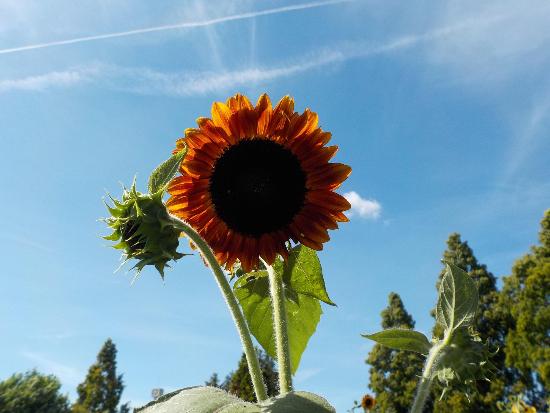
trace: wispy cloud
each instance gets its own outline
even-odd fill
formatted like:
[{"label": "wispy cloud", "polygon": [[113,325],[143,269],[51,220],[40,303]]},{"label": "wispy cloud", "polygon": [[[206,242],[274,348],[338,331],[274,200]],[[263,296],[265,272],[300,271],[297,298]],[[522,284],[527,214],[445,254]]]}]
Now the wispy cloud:
[{"label": "wispy cloud", "polygon": [[64,340],[69,339],[75,337],[76,334],[72,332],[66,331],[59,331],[57,332],[49,332],[30,335],[29,337],[33,339],[44,340],[53,340],[55,341],[60,340]]},{"label": "wispy cloud", "polygon": [[50,359],[47,357],[39,353],[28,351],[22,351],[21,355],[36,364],[36,367],[45,372],[56,375],[65,384],[75,386],[81,381],[83,374],[77,369],[72,367]]},{"label": "wispy cloud", "polygon": [[[361,42],[347,43],[315,51],[298,60],[291,60],[281,65],[273,67],[259,66],[234,70],[173,73],[162,72],[147,68],[131,68],[105,64],[82,68],[74,68],[67,71],[46,73],[42,75],[12,80],[0,80],[0,92],[10,90],[40,90],[56,86],[68,86],[92,80],[108,88],[142,94],[181,96],[197,95],[228,90],[238,87],[265,83],[278,79],[289,77],[313,70],[355,59],[363,59],[394,52],[413,47],[423,43],[462,31],[467,31],[474,26],[485,25],[503,16],[494,16],[483,19],[469,19],[456,24],[420,34],[405,35],[384,43],[376,44]],[[326,3],[313,3],[317,5]]]},{"label": "wispy cloud", "polygon": [[344,196],[350,203],[352,207],[351,210],[351,215],[357,215],[362,218],[375,220],[379,218],[381,214],[382,208],[381,204],[377,201],[372,199],[368,199],[362,198],[356,191],[352,191],[344,194]]},{"label": "wispy cloud", "polygon": [[107,39],[131,36],[141,34],[179,29],[186,29],[211,26],[229,22],[249,19],[257,17],[290,12],[346,3],[355,0],[325,0],[298,4],[256,11],[242,13],[209,19],[194,21],[184,22],[168,25],[164,25],[110,33],[98,35],[87,36],[57,41],[36,44],[4,49],[0,49],[0,54],[5,54],[52,47]]},{"label": "wispy cloud", "polygon": [[[475,20],[486,23],[471,25],[468,31],[451,33],[445,37],[438,38],[427,51],[429,60],[435,65],[444,65],[447,70],[451,70],[464,79],[470,81],[487,81],[491,82],[517,76],[518,74],[533,70],[538,67],[547,68],[545,64],[540,64],[540,60],[548,59],[549,55],[541,51],[550,44],[550,4],[545,0],[535,0],[529,3],[529,7],[514,0],[490,0],[481,2],[473,0],[466,0],[460,3],[452,2],[441,2],[436,9],[433,20],[435,25],[451,26],[475,16]],[[533,62],[538,60],[539,64]]]},{"label": "wispy cloud", "polygon": [[321,368],[303,368],[305,369],[301,369],[296,373],[295,380],[296,384],[301,384],[305,382],[311,378],[319,374],[324,370]]},{"label": "wispy cloud", "polygon": [[542,137],[547,137],[547,132],[550,121],[550,90],[547,90],[547,94],[542,99],[538,99],[528,112],[525,123],[521,125],[510,147],[507,159],[500,183],[504,184],[520,171],[521,167],[538,146]]},{"label": "wispy cloud", "polygon": [[44,74],[34,76],[30,76],[16,79],[12,79],[0,80],[0,93],[15,91],[42,91],[54,87],[66,87],[75,85],[83,82],[90,81],[97,72],[97,70],[80,68],[63,71],[55,71]]},{"label": "wispy cloud", "polygon": [[[11,242],[15,242],[28,248],[38,250],[49,253],[55,251],[50,247],[42,243],[38,242],[30,237],[22,235],[0,234],[0,239],[4,239]],[[0,81],[0,92],[2,91],[1,87],[2,83]]]}]

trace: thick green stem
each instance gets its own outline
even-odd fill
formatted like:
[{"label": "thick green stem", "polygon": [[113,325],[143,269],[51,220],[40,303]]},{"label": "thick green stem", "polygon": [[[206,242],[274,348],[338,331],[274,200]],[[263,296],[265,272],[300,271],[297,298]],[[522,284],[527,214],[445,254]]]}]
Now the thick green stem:
[{"label": "thick green stem", "polygon": [[447,345],[448,340],[443,340],[442,342],[433,346],[430,351],[424,367],[423,372],[411,410],[411,413],[422,413],[430,392],[431,384],[433,380],[433,371],[436,367],[440,358],[442,349]]},{"label": "thick green stem", "polygon": [[288,333],[287,318],[285,306],[285,297],[283,288],[282,279],[278,277],[272,266],[264,262],[268,271],[269,279],[270,291],[273,309],[273,318],[277,355],[277,359],[279,366],[279,380],[280,394],[285,394],[292,390],[292,382]]},{"label": "thick green stem", "polygon": [[187,223],[172,215],[174,223],[196,246],[202,254],[212,271],[236,325],[243,347],[246,357],[256,396],[259,402],[267,399],[267,390],[263,378],[259,363],[257,354],[254,348],[249,329],[240,307],[230,286],[225,274],[217,261],[211,248],[201,236]]},{"label": "thick green stem", "polygon": [[431,386],[432,379],[427,379],[422,377],[419,385],[417,391],[413,405],[410,413],[422,413],[425,404],[429,395],[429,391]]}]

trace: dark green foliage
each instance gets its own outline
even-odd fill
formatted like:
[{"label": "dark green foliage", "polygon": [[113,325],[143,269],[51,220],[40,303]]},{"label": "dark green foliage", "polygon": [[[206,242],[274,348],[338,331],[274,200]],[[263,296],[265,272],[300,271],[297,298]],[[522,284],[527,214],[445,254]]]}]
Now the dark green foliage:
[{"label": "dark green foliage", "polygon": [[58,379],[52,375],[43,375],[33,370],[22,374],[15,374],[4,381],[0,383],[0,413],[70,413],[69,402],[67,396],[59,393],[61,385]]},{"label": "dark green foliage", "polygon": [[217,373],[213,373],[209,380],[205,382],[206,387],[207,386],[218,387],[218,388],[220,387],[219,378]]},{"label": "dark green foliage", "polygon": [[[470,277],[475,281],[479,295],[478,308],[474,326],[482,342],[487,342],[493,350],[500,350],[491,359],[498,372],[490,381],[478,380],[470,391],[470,402],[463,391],[449,389],[444,400],[438,400],[442,390],[439,385],[433,385],[434,413],[475,413],[479,412],[494,413],[499,412],[496,403],[504,398],[506,388],[506,384],[509,380],[509,373],[505,371],[503,346],[506,329],[502,315],[497,306],[499,294],[496,285],[496,278],[487,270],[486,266],[478,262],[467,242],[461,240],[460,234],[452,233],[447,240],[447,248],[443,255],[443,260],[454,264],[467,272]],[[438,324],[434,329],[434,336],[441,338],[443,334],[443,328]],[[438,288],[445,270],[443,268],[437,283]]]},{"label": "dark green foliage", "polygon": [[[230,373],[226,378],[223,383],[219,384],[219,379],[217,373],[214,373],[208,381],[204,383],[208,386],[219,387],[233,394],[246,401],[255,402],[257,401],[255,396],[252,382],[244,352],[241,357],[236,371]],[[256,349],[259,359],[260,366],[267,389],[268,396],[272,397],[278,394],[278,374],[275,368],[275,364],[272,358],[262,350]]]},{"label": "dark green foliage", "polygon": [[547,210],[541,223],[541,229],[539,235],[540,244],[531,248],[531,252],[516,261],[512,269],[512,274],[504,279],[504,285],[500,299],[500,307],[507,312],[510,327],[506,339],[506,365],[515,369],[517,373],[516,380],[513,385],[513,392],[526,394],[529,404],[536,406],[538,411],[546,411],[545,407],[548,403],[550,383],[550,210]]},{"label": "dark green foliage", "polygon": [[[77,401],[72,408],[74,413],[116,413],[117,409],[124,387],[122,375],[117,375],[116,368],[116,358],[117,350],[115,345],[110,338],[104,344],[97,356],[97,361],[90,367],[84,382],[78,385],[77,389],[78,395]],[[120,411],[123,413],[128,411],[128,406],[122,405]]]},{"label": "dark green foliage", "polygon": [[[376,395],[376,406],[374,411],[380,413],[407,413],[412,405],[419,376],[421,375],[424,359],[421,355],[410,351],[396,350],[376,344],[370,352],[366,362],[371,365],[370,372],[370,387]],[[407,312],[399,295],[392,292],[389,296],[389,306],[381,312],[383,329],[396,328],[413,329],[415,323],[412,317]]]},{"label": "dark green foliage", "polygon": [[228,386],[227,391],[233,394],[246,401],[255,402],[256,400],[253,387],[247,364],[245,355],[243,354],[240,360],[236,371],[231,374],[231,377],[227,385]]}]

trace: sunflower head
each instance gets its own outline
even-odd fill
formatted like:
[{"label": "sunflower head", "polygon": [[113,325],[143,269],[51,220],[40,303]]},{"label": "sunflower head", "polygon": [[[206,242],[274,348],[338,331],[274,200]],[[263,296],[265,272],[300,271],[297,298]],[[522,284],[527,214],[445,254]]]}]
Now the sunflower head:
[{"label": "sunflower head", "polygon": [[179,244],[179,238],[180,232],[173,225],[165,206],[162,201],[162,191],[154,194],[143,194],[137,191],[134,183],[130,189],[125,188],[121,200],[112,199],[114,206],[106,205],[111,215],[104,220],[113,231],[111,235],[103,237],[108,240],[118,242],[112,247],[122,250],[125,260],[134,259],[138,261],[134,266],[138,273],[147,265],[154,265],[162,277],[164,277],[164,269],[170,260],[177,260],[185,255],[176,251]]},{"label": "sunflower head", "polygon": [[348,220],[342,212],[350,208],[349,202],[335,191],[352,171],[347,165],[329,162],[337,150],[337,146],[326,146],[332,135],[319,127],[317,114],[307,109],[301,114],[294,112],[294,100],[287,95],[273,107],[268,96],[263,94],[254,106],[245,96],[237,94],[224,102],[213,103],[211,118],[198,118],[198,128],[187,129],[184,137],[177,142],[176,152],[185,145],[189,150],[179,169],[180,174],[171,181],[167,191],[172,195],[166,204],[171,213],[189,222],[209,244],[216,254],[218,261],[230,270],[238,260],[245,273],[259,266],[260,257],[269,264],[273,263],[277,255],[288,256],[289,240],[303,244],[316,250],[321,250],[324,242],[329,241],[328,229],[337,229],[338,223]]},{"label": "sunflower head", "polygon": [[368,395],[364,395],[361,401],[361,407],[366,411],[368,411],[374,408],[376,404],[376,402],[375,398],[370,395],[366,394]]}]

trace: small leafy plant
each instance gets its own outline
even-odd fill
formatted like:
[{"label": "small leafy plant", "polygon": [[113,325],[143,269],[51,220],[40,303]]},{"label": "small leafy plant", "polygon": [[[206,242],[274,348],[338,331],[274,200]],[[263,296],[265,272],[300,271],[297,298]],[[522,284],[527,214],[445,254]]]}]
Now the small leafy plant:
[{"label": "small leafy plant", "polygon": [[373,334],[365,334],[364,337],[391,348],[400,350],[413,351],[426,356],[426,361],[419,383],[416,396],[410,413],[421,413],[427,400],[432,382],[437,379],[443,384],[442,398],[449,388],[461,389],[466,395],[473,388],[472,384],[477,380],[490,380],[490,376],[494,373],[494,368],[490,360],[491,353],[486,344],[482,342],[474,330],[473,326],[478,305],[478,292],[474,282],[465,271],[451,263],[446,263],[446,270],[440,285],[436,311],[436,325],[442,329],[444,333],[441,339],[435,337],[430,340],[420,332],[404,329],[389,329]]}]

